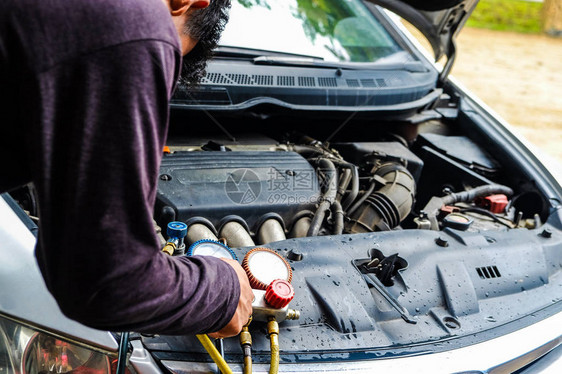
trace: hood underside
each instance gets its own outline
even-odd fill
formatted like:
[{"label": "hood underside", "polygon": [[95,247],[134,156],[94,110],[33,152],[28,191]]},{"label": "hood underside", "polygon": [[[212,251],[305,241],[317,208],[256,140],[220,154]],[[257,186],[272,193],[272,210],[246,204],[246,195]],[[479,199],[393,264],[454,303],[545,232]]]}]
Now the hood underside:
[{"label": "hood underside", "polygon": [[393,0],[367,0],[368,2],[379,5],[395,13],[409,22],[421,32],[428,40],[432,47],[436,61],[446,55],[447,61],[443,69],[441,76],[441,81],[445,80],[452,66],[455,57],[456,51],[455,39],[478,3],[478,0],[442,0],[430,1],[408,0],[395,1]]}]

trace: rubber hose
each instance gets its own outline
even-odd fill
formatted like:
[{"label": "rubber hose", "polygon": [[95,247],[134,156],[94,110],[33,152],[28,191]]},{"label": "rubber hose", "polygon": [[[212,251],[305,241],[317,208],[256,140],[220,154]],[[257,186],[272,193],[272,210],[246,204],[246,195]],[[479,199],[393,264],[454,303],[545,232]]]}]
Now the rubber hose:
[{"label": "rubber hose", "polygon": [[336,201],[332,204],[331,208],[334,219],[334,227],[333,234],[336,235],[340,235],[343,233],[344,225],[344,212],[342,208],[342,205],[338,202],[340,201]]},{"label": "rubber hose", "polygon": [[330,202],[325,200],[321,202],[316,212],[315,213],[310,225],[309,229],[306,236],[317,236],[324,220],[327,211],[329,210],[331,205]]},{"label": "rubber hose", "polygon": [[301,145],[296,144],[292,145],[292,150],[300,154],[305,155],[309,155],[311,154],[321,156],[327,155],[327,151],[318,148],[313,146],[307,145]]},{"label": "rubber hose", "polygon": [[453,193],[446,196],[442,198],[443,205],[450,205],[459,202],[471,202],[477,198],[477,197],[488,196],[495,194],[504,194],[508,196],[513,195],[513,190],[509,187],[497,184],[490,185],[485,185],[474,188],[470,190],[457,193]]},{"label": "rubber hose", "polygon": [[[344,210],[346,210],[353,202],[356,198],[359,192],[359,174],[357,166],[354,165],[345,161],[334,158],[330,158],[329,160],[340,167],[345,168],[351,170],[352,176],[352,184],[351,191],[342,204]],[[320,156],[327,156],[336,157],[326,151],[313,146],[299,145],[293,145],[293,150],[298,153],[301,154],[311,153]]]},{"label": "rubber hose", "polygon": [[351,205],[358,195],[359,191],[359,174],[357,166],[348,162],[342,160],[336,159],[331,159],[331,162],[335,165],[342,168],[349,169],[352,174],[352,184],[350,192],[342,204],[344,210],[348,208]]},{"label": "rubber hose", "polygon": [[316,162],[319,168],[327,175],[328,181],[327,187],[322,197],[322,201],[316,211],[307,234],[307,236],[317,236],[322,225],[327,211],[335,200],[337,193],[337,171],[335,166],[332,161],[324,158],[318,158]]},{"label": "rubber hose", "polygon": [[345,169],[345,170],[340,178],[340,182],[338,187],[336,200],[340,202],[342,198],[346,191],[348,186],[351,181],[352,174],[350,169]]},{"label": "rubber hose", "polygon": [[129,332],[123,332],[120,338],[119,348],[118,355],[118,360],[116,370],[116,374],[125,374],[125,370],[127,358],[127,353],[129,342]]},{"label": "rubber hose", "polygon": [[270,336],[271,358],[269,374],[278,374],[280,358],[279,351],[279,342],[278,335],[273,334]]},{"label": "rubber hose", "polygon": [[327,186],[326,191],[323,196],[323,199],[329,201],[331,205],[336,198],[337,193],[337,189],[338,175],[337,170],[333,162],[325,158],[318,158],[317,161],[318,168],[326,175]]},{"label": "rubber hose", "polygon": [[351,207],[349,209],[347,212],[348,215],[350,215],[357,210],[362,203],[369,197],[374,190],[376,184],[373,180],[369,187],[357,202]]},{"label": "rubber hose", "polygon": [[246,356],[245,354],[244,359],[244,363],[243,374],[252,374],[253,369],[252,368],[252,357],[250,356]]},{"label": "rubber hose", "polygon": [[[346,197],[342,203],[342,206],[345,211],[353,202],[357,197],[359,192],[359,174],[358,169],[355,165],[349,164],[348,164],[350,169],[352,173],[352,183],[351,190],[347,197]],[[347,166],[342,166],[345,167]]]},{"label": "rubber hose", "polygon": [[270,342],[271,357],[269,374],[277,374],[278,372],[280,359],[279,346],[279,329],[278,324],[274,318],[270,318],[267,325]]},{"label": "rubber hose", "polygon": [[197,334],[196,336],[211,358],[215,363],[218,367],[222,374],[232,374],[232,371],[226,362],[217,349],[213,344],[207,334]]}]

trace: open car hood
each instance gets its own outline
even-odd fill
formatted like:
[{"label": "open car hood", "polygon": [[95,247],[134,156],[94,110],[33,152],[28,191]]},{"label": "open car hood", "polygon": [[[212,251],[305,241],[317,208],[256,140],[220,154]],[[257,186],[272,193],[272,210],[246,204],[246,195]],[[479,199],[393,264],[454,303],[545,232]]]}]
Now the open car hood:
[{"label": "open car hood", "polygon": [[440,77],[442,82],[445,80],[452,66],[456,52],[455,38],[478,3],[478,0],[431,0],[427,1],[421,0],[367,0],[368,2],[379,5],[397,14],[409,22],[414,26],[427,38],[431,45],[437,62],[444,55],[447,59]]}]

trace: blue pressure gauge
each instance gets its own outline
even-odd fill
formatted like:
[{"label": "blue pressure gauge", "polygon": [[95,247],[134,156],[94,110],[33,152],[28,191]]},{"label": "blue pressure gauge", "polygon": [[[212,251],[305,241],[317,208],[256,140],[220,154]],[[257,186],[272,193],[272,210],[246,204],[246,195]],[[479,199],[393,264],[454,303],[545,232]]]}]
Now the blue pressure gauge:
[{"label": "blue pressure gauge", "polygon": [[203,239],[205,240],[200,240],[192,244],[189,248],[186,254],[188,256],[200,255],[205,256],[213,256],[211,257],[230,259],[238,260],[237,256],[229,247],[224,244],[220,242],[208,239]]}]

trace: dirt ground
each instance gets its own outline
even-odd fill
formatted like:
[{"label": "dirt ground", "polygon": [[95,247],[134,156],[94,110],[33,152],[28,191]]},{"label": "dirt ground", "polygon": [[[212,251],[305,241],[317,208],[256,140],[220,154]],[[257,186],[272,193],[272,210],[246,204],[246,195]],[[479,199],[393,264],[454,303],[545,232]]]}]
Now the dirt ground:
[{"label": "dirt ground", "polygon": [[562,38],[555,38],[539,35],[521,34],[480,29],[464,28],[458,39],[458,55],[452,73],[459,81],[479,97],[489,106],[515,127],[517,131],[549,155],[562,164]]}]

